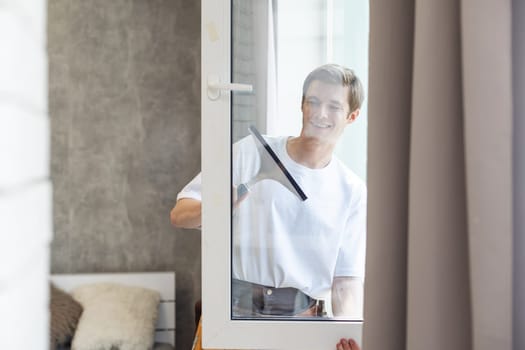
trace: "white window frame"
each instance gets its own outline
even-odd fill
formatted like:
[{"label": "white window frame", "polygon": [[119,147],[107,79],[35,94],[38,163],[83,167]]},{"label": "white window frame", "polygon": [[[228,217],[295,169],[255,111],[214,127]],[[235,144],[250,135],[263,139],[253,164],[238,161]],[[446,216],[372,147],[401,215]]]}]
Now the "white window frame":
[{"label": "white window frame", "polygon": [[231,270],[231,207],[231,171],[230,92],[222,91],[219,97],[213,94],[213,98],[209,98],[208,81],[210,77],[218,78],[223,82],[229,83],[231,72],[231,0],[202,0],[201,28],[202,32],[201,91],[202,123],[202,190],[203,194],[202,211],[202,300],[203,304],[202,325],[202,346],[206,349],[299,349],[334,350],[337,342],[342,338],[352,337],[361,343],[362,323],[358,321],[252,320],[231,320],[230,300]]}]

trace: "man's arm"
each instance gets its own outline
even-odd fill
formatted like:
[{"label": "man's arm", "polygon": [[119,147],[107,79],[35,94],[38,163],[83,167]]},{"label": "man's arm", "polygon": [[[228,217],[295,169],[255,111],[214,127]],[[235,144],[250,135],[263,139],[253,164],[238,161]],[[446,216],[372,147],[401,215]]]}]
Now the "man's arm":
[{"label": "man's arm", "polygon": [[190,228],[197,229],[201,227],[202,218],[201,217],[201,201],[195,199],[189,198],[180,198],[176,203],[174,207],[170,213],[170,219],[173,226],[181,228]]},{"label": "man's arm", "polygon": [[[202,221],[202,216],[201,201],[193,198],[180,198],[176,203],[170,214],[170,220],[173,226],[183,228],[197,229],[201,227]],[[248,195],[246,192],[241,198],[237,198],[237,194],[236,187],[232,187],[234,202],[233,210],[235,210],[238,206]]]},{"label": "man's arm", "polygon": [[359,319],[363,319],[363,284],[360,278],[356,277],[335,277],[332,286],[332,309],[334,316],[341,316]]}]

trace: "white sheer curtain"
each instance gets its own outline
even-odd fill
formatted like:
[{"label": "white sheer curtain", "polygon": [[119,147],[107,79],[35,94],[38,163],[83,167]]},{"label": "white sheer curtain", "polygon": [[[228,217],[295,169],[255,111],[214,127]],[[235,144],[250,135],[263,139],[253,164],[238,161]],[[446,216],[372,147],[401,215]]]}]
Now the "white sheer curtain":
[{"label": "white sheer curtain", "polygon": [[511,0],[464,1],[396,0],[387,2],[371,2],[368,183],[369,197],[367,271],[363,344],[365,350],[512,349],[512,274],[513,232],[512,89]]},{"label": "white sheer curtain", "polygon": [[52,184],[50,178],[50,121],[48,113],[46,30],[46,0],[30,1],[7,0],[0,3],[0,189],[0,349],[24,349],[47,350],[49,342],[49,285],[50,243],[53,235],[52,220]]}]

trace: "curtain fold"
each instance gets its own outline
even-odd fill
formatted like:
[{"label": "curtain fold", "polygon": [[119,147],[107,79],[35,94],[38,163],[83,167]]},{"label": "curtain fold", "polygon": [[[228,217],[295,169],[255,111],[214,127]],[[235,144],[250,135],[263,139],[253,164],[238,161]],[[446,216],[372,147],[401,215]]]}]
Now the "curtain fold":
[{"label": "curtain fold", "polygon": [[394,1],[370,1],[370,35],[368,107],[368,167],[367,171],[368,193],[368,218],[363,343],[363,348],[367,350],[398,350],[405,349],[406,341],[406,276],[408,209],[408,178],[412,75],[413,24],[414,0],[398,0]]},{"label": "curtain fold", "polygon": [[365,350],[512,349],[512,137],[511,20],[511,1],[395,0],[387,2],[371,2],[368,177],[369,199],[367,268],[363,346]]},{"label": "curtain fold", "polygon": [[409,179],[409,201],[407,305],[407,349],[442,349],[446,341],[448,349],[470,349],[470,322],[466,191],[463,140],[460,27],[459,4],[456,0],[417,1],[415,9],[413,81],[412,96]]},{"label": "curtain fold", "polygon": [[525,2],[521,0],[514,0],[512,11],[513,20],[512,24],[513,68],[513,111],[514,117],[513,146],[514,150],[513,161],[514,206],[513,210],[514,236],[514,268],[513,275],[514,279],[513,296],[513,337],[514,349],[525,349],[525,305],[525,214],[525,167],[525,121],[525,68],[525,20]]},{"label": "curtain fold", "polygon": [[465,140],[469,234],[469,249],[473,339],[474,349],[512,349],[512,133],[512,35],[511,16],[512,0],[461,0],[462,57]]}]

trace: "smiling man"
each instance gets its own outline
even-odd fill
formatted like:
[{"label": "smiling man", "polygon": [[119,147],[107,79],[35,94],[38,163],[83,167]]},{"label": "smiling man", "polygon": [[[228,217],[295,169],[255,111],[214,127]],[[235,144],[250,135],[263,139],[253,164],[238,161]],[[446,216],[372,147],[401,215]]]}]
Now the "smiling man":
[{"label": "smiling man", "polygon": [[[266,141],[308,197],[304,202],[277,181],[263,180],[254,184],[246,197],[234,205],[232,240],[232,308],[234,317],[299,316],[297,317],[325,316],[324,301],[330,300],[333,316],[362,319],[363,286],[366,236],[366,185],[348,167],[334,155],[334,150],[345,128],[354,122],[359,115],[364,96],[362,84],[352,70],[338,65],[328,64],[317,68],[308,75],[304,82],[301,106],[303,126],[298,137],[265,137]],[[171,213],[171,221],[176,227],[197,228],[201,223],[201,188],[199,175],[178,194],[176,204]],[[234,187],[247,182],[255,176],[261,167],[261,161],[254,138],[249,136],[234,144],[232,158]]]}]

